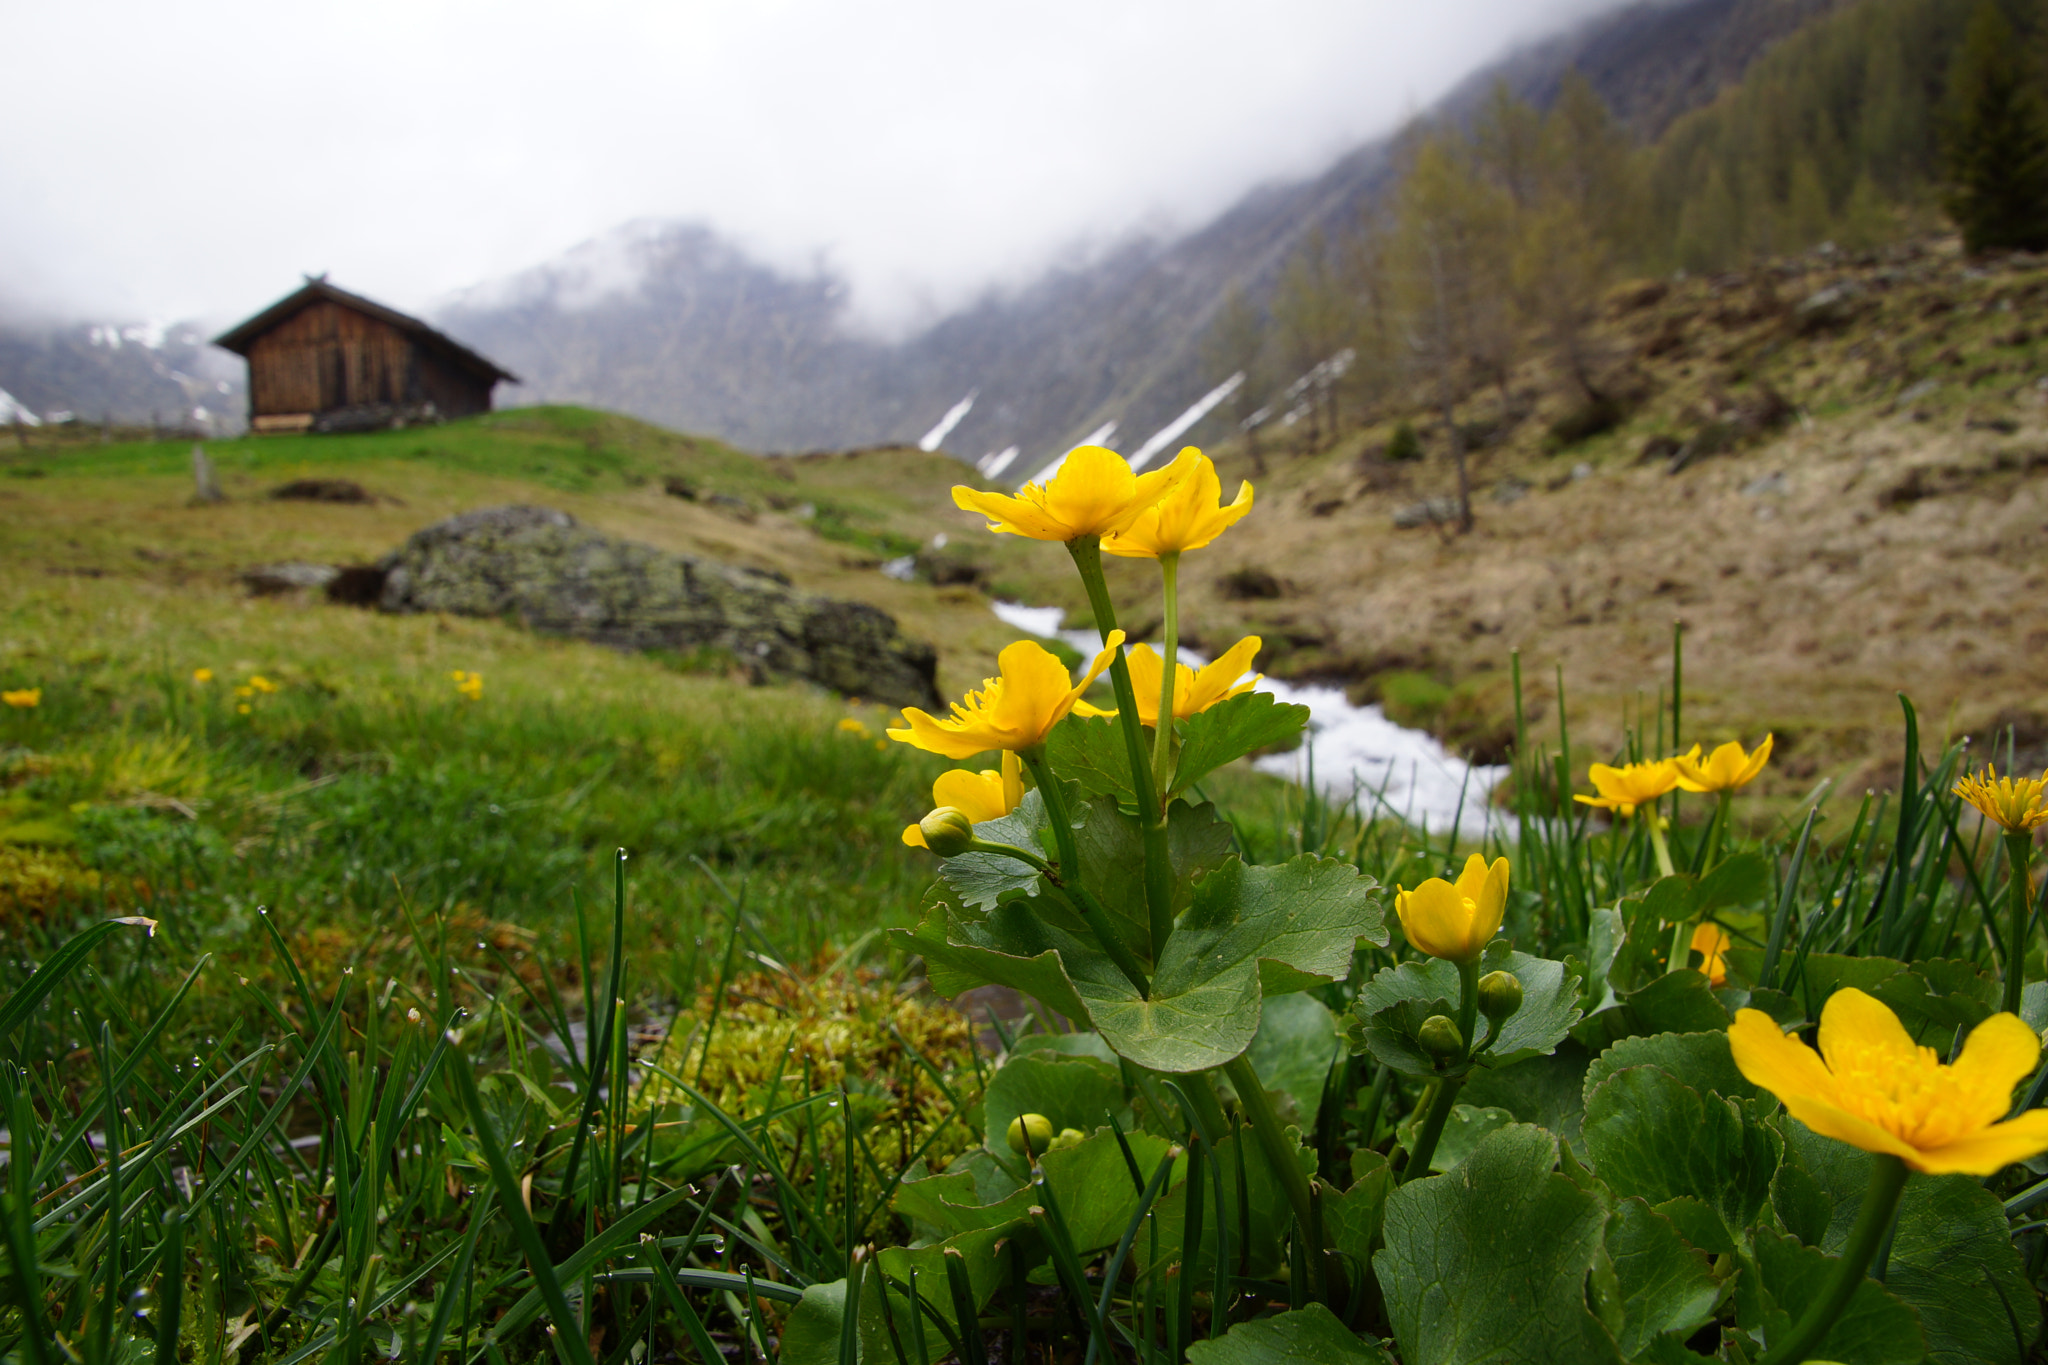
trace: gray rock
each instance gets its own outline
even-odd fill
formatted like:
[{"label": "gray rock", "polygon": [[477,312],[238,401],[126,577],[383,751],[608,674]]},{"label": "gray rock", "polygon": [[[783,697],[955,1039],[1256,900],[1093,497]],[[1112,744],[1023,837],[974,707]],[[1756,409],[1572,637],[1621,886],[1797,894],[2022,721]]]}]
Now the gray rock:
[{"label": "gray rock", "polygon": [[904,638],[892,617],[869,605],[802,594],[761,575],[607,536],[554,509],[512,505],[466,513],[421,530],[380,565],[386,575],[377,605],[388,613],[434,612],[515,619],[532,629],[631,650],[725,649],[754,673],[806,678],[839,691],[898,705],[936,706],[936,652],[930,644]]},{"label": "gray rock", "polygon": [[1861,309],[1864,291],[1854,281],[1846,280],[1813,292],[1793,309],[1792,322],[1795,331],[1804,335],[1840,328],[1853,320]]},{"label": "gray rock", "polygon": [[1441,497],[1428,499],[1398,508],[1393,515],[1393,524],[1398,529],[1412,529],[1428,525],[1447,525],[1457,523],[1461,515],[1461,505],[1456,498]]}]

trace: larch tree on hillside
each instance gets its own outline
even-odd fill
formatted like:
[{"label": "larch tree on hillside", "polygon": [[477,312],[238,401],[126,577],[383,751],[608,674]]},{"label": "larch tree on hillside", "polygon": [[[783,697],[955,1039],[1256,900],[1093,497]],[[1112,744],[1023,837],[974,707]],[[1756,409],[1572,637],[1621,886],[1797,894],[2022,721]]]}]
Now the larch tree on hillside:
[{"label": "larch tree on hillside", "polygon": [[1313,231],[1285,268],[1275,297],[1273,312],[1283,362],[1301,380],[1307,381],[1302,392],[1310,425],[1310,445],[1321,446],[1326,431],[1333,437],[1339,427],[1335,387],[1327,364],[1342,350],[1350,327],[1348,300],[1337,275],[1327,240],[1319,230]]},{"label": "larch tree on hillside", "polygon": [[1509,313],[1511,199],[1479,173],[1460,138],[1437,133],[1421,139],[1400,189],[1396,212],[1393,283],[1411,356],[1430,375],[1457,478],[1460,531],[1472,526],[1470,486],[1463,432],[1454,418],[1465,375],[1471,371],[1503,379],[1512,350],[1514,328]]},{"label": "larch tree on hillside", "polygon": [[1995,0],[1980,0],[1952,69],[1945,113],[1945,148],[1948,176],[1945,207],[1962,232],[1965,249],[1972,254],[1998,250],[2041,250],[2048,247],[2048,110],[2044,110],[2040,79],[2011,22]]}]

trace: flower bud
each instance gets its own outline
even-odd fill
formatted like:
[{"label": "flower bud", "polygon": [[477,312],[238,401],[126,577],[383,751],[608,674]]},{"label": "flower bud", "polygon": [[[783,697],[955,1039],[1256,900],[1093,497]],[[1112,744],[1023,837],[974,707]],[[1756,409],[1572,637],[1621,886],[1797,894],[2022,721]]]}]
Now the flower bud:
[{"label": "flower bud", "polygon": [[1480,1010],[1488,1020],[1498,1024],[1513,1016],[1522,1006],[1524,995],[1523,986],[1515,975],[1504,970],[1497,970],[1484,975],[1478,983],[1478,1002]]},{"label": "flower bud", "polygon": [[1043,1115],[1033,1113],[1019,1116],[1011,1121],[1007,1131],[1007,1143],[1013,1152],[1035,1155],[1044,1153],[1050,1146],[1054,1136],[1054,1130],[1050,1120]]},{"label": "flower bud", "polygon": [[1080,1130],[1073,1128],[1064,1128],[1051,1141],[1048,1150],[1058,1151],[1077,1146],[1083,1141],[1085,1136]]},{"label": "flower bud", "polygon": [[1455,1022],[1445,1015],[1433,1015],[1424,1021],[1417,1032],[1417,1040],[1423,1050],[1440,1064],[1456,1061],[1464,1048],[1464,1040]]},{"label": "flower bud", "polygon": [[941,806],[928,813],[919,823],[919,828],[930,851],[939,857],[948,858],[964,853],[974,838],[973,824],[964,812],[952,806]]}]

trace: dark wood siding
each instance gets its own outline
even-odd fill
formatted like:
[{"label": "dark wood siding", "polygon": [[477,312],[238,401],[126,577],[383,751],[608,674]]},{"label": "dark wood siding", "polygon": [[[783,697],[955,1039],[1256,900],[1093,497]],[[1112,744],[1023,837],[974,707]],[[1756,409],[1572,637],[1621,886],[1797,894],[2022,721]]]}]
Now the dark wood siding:
[{"label": "dark wood siding", "polygon": [[480,380],[465,369],[460,369],[422,348],[417,356],[418,387],[422,398],[433,403],[442,417],[452,419],[480,414],[491,411],[491,383]]},{"label": "dark wood siding", "polygon": [[380,406],[403,409],[431,402],[440,417],[456,418],[490,411],[492,382],[459,366],[398,328],[332,301],[322,300],[310,304],[254,339],[248,346],[251,418],[320,413]]}]

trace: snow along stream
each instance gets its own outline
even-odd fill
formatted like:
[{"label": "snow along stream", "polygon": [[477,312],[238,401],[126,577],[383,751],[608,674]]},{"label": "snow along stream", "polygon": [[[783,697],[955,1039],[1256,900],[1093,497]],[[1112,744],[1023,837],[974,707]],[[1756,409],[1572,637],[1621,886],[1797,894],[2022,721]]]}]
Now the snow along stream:
[{"label": "snow along stream", "polygon": [[[1425,732],[1402,727],[1387,719],[1377,705],[1353,706],[1341,688],[1315,685],[1296,686],[1267,677],[1257,687],[1282,702],[1305,704],[1311,712],[1309,735],[1302,748],[1291,753],[1267,755],[1254,761],[1255,768],[1303,784],[1312,752],[1315,784],[1332,799],[1344,804],[1356,796],[1362,812],[1379,811],[1435,833],[1447,832],[1456,821],[1463,835],[1478,836],[1488,823],[1501,836],[1513,837],[1514,825],[1500,819],[1487,803],[1493,787],[1509,773],[1506,766],[1470,765]],[[1100,637],[1093,629],[1063,630],[1063,609],[997,602],[992,609],[1005,623],[1033,635],[1061,639],[1091,658],[1100,648]],[[1207,660],[1182,647],[1179,661],[1198,668]]]}]

